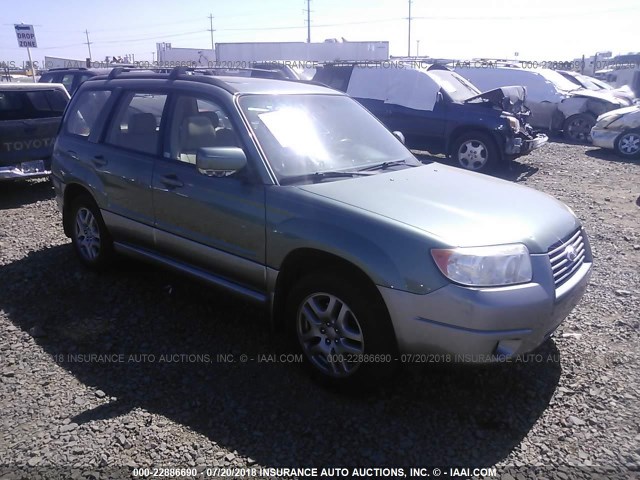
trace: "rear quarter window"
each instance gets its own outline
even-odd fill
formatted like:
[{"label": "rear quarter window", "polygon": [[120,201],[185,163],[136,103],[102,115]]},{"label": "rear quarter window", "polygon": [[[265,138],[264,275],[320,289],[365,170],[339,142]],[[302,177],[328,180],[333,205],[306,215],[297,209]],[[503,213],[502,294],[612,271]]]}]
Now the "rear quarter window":
[{"label": "rear quarter window", "polygon": [[68,112],[66,116],[64,131],[70,134],[85,137],[89,136],[96,122],[103,110],[105,105],[111,94],[110,90],[89,90],[81,93],[77,100]]}]

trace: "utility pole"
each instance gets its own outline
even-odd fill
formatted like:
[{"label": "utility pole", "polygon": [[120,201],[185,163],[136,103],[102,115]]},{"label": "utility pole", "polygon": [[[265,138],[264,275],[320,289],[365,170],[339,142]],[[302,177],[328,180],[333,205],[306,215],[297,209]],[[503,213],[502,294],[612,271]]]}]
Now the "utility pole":
[{"label": "utility pole", "polygon": [[416,40],[417,46],[416,57],[419,57],[419,50],[420,40],[418,40],[420,39]]},{"label": "utility pole", "polygon": [[208,18],[210,19],[210,29],[209,29],[211,37],[211,46],[212,52],[214,49],[214,44],[213,31],[214,33],[213,24],[213,16],[210,12],[210,14]]},{"label": "utility pole", "polygon": [[306,0],[307,4],[306,12],[307,14],[307,43],[311,43],[311,18],[310,13],[311,15],[310,4],[310,0]]},{"label": "utility pole", "polygon": [[89,38],[89,34],[88,30],[85,30],[86,39],[87,39],[86,45],[88,46],[89,58],[91,62],[92,59],[92,55],[90,46],[92,42],[90,42]]},{"label": "utility pole", "polygon": [[152,54],[152,64],[155,64],[155,56],[156,52],[151,52]]},{"label": "utility pole", "polygon": [[411,55],[411,20],[412,22],[411,10],[412,0],[408,0],[408,9],[409,7],[408,14],[408,52],[407,54],[409,58]]}]

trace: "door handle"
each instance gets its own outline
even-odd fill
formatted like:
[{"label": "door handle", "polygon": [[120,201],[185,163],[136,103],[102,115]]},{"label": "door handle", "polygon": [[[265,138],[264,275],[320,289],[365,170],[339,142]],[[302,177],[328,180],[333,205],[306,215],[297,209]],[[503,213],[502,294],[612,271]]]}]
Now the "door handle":
[{"label": "door handle", "polygon": [[104,157],[103,155],[97,155],[93,157],[91,161],[95,166],[100,167],[105,166],[108,162]]},{"label": "door handle", "polygon": [[180,180],[174,175],[166,175],[162,177],[161,178],[161,183],[166,186],[175,188],[184,186],[184,183]]},{"label": "door handle", "polygon": [[76,160],[76,161],[80,159],[79,158],[78,154],[74,151],[69,150],[67,153],[71,159]]}]

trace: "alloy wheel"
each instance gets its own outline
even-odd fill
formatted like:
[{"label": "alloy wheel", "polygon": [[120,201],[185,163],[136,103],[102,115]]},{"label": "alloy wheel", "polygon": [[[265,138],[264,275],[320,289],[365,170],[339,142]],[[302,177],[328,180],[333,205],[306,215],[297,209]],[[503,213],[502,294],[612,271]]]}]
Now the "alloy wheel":
[{"label": "alloy wheel", "polygon": [[75,232],[76,240],[79,252],[86,261],[95,261],[100,252],[101,242],[99,226],[97,220],[92,212],[87,207],[83,207],[77,210],[75,222]]},{"label": "alloy wheel", "polygon": [[341,378],[350,376],[357,370],[361,363],[361,356],[364,352],[364,339],[362,329],[354,313],[346,303],[334,295],[326,293],[314,293],[305,299],[298,310],[296,326],[298,338],[304,353],[313,365],[323,373],[334,378]]}]

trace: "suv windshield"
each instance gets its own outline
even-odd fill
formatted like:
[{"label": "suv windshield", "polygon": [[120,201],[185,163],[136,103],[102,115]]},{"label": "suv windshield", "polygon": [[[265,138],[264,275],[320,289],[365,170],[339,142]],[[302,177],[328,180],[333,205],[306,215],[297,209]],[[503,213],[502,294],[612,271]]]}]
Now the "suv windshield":
[{"label": "suv windshield", "polygon": [[451,98],[455,102],[461,103],[468,99],[481,93],[478,89],[459,75],[454,72],[443,70],[431,70],[427,72]]},{"label": "suv windshield", "polygon": [[[287,184],[287,179],[292,180],[316,173],[332,171],[355,172],[363,168],[403,160],[409,165],[420,165],[413,155],[380,123],[359,104],[349,97],[333,95],[244,95],[238,100],[242,111],[251,126],[269,162],[279,181]],[[322,178],[345,178],[345,176],[327,176]]]}]

